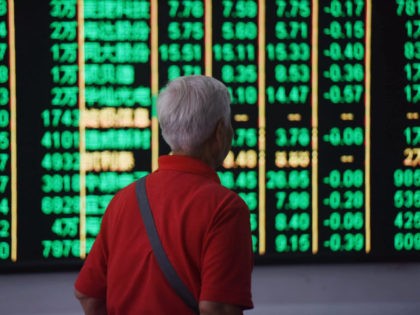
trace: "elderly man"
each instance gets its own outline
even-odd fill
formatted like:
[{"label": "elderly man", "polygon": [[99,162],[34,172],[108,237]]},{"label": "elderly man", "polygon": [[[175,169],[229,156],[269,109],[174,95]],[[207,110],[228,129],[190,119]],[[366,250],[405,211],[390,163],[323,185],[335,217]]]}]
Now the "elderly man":
[{"label": "elderly man", "polygon": [[[146,177],[147,196],[162,246],[179,277],[197,301],[200,314],[242,314],[243,310],[252,308],[251,289],[252,255],[248,208],[238,195],[222,186],[215,170],[223,161],[230,149],[233,134],[230,118],[230,98],[226,88],[219,80],[204,76],[188,76],[179,78],[169,83],[158,98],[158,115],[163,137],[172,150],[170,155],[160,157],[158,169]],[[139,314],[169,314],[184,315],[196,313],[177,294],[168,282],[158,264],[142,219],[136,197],[136,187],[133,183],[116,194],[104,214],[100,232],[75,284],[75,291],[86,314],[130,315]]]}]

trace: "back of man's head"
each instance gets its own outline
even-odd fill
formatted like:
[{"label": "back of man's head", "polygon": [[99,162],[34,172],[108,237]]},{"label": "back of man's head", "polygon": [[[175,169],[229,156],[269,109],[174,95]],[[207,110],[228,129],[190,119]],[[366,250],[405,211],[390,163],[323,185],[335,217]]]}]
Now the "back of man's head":
[{"label": "back of man's head", "polygon": [[211,135],[218,121],[222,118],[228,125],[230,118],[230,98],[229,93],[225,85],[216,79],[211,77],[199,75],[180,77],[170,82],[160,94],[157,101],[158,117],[163,137],[170,147],[172,151],[181,152],[188,154],[192,154],[197,151],[200,147]]}]

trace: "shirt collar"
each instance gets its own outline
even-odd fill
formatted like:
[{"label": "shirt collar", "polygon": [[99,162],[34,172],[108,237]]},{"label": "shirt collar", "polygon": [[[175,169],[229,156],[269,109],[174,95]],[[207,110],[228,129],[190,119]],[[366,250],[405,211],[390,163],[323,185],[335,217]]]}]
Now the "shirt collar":
[{"label": "shirt collar", "polygon": [[189,156],[173,155],[165,155],[158,158],[159,170],[172,170],[186,172],[195,174],[207,177],[219,183],[220,183],[220,179],[214,169],[213,169],[202,161],[195,158]]}]

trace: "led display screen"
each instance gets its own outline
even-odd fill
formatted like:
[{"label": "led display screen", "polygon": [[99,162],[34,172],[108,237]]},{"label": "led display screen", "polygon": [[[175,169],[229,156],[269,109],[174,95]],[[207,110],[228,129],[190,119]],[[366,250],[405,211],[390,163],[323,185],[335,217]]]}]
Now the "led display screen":
[{"label": "led display screen", "polygon": [[157,168],[157,156],[170,153],[160,134],[156,113],[156,96],[169,80],[185,75],[202,74],[216,77],[226,84],[231,95],[234,133],[232,148],[218,172],[222,184],[238,193],[249,206],[254,254],[257,262],[308,261],[420,260],[420,0],[220,0],[54,0],[42,1],[0,0],[0,269],[21,266],[80,265],[88,254],[99,230],[102,216],[113,195],[122,188]]}]

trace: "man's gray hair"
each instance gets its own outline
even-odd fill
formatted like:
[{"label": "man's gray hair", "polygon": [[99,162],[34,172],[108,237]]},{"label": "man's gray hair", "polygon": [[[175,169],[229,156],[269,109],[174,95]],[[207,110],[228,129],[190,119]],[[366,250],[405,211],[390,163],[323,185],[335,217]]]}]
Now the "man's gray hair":
[{"label": "man's gray hair", "polygon": [[211,77],[200,75],[180,77],[170,82],[160,94],[157,101],[158,117],[163,137],[173,151],[184,152],[190,154],[195,153],[200,147],[210,136],[219,120],[223,119],[226,125],[230,123],[230,98],[229,93],[225,85],[216,79]]}]

